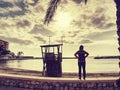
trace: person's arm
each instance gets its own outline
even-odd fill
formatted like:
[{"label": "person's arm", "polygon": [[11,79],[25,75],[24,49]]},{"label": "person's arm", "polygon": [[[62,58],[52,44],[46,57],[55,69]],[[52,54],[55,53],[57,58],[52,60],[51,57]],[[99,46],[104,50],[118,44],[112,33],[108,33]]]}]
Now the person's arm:
[{"label": "person's arm", "polygon": [[77,59],[78,57],[78,50],[74,55]]},{"label": "person's arm", "polygon": [[89,53],[85,51],[84,51],[86,55],[84,56],[87,57],[88,57]]}]

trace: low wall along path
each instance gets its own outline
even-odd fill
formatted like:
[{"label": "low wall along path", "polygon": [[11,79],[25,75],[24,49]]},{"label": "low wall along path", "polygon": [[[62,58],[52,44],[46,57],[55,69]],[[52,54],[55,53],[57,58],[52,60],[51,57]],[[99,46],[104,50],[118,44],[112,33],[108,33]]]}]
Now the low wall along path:
[{"label": "low wall along path", "polygon": [[55,78],[45,77],[29,76],[18,75],[6,74],[1,74],[0,77],[0,86],[10,87],[14,87],[27,89],[34,90],[120,90],[120,88],[117,84],[116,82],[117,78],[96,78],[84,80],[80,80],[77,78],[61,78],[63,77]]}]

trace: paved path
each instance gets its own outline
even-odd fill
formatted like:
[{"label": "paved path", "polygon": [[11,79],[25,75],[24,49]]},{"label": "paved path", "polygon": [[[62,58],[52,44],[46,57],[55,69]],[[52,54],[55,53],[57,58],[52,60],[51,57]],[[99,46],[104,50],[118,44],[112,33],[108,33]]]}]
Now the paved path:
[{"label": "paved path", "polygon": [[[52,80],[57,81],[77,81],[80,79],[76,78],[71,78],[67,77],[69,78],[63,77],[44,77],[34,76],[22,75],[8,74],[4,74],[0,73],[0,77],[6,77],[15,78],[28,79],[37,79],[38,80],[49,81],[47,80],[52,81],[50,80],[54,81]],[[91,80],[89,81],[102,80],[100,81],[105,80],[116,80],[120,77],[97,77],[95,78],[86,78],[86,80],[81,80],[84,81],[88,81]]]}]

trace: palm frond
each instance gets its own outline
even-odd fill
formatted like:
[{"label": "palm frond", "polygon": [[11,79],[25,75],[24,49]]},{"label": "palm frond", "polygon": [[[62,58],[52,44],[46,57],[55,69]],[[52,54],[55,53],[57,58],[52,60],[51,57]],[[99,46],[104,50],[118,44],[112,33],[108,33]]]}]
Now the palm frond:
[{"label": "palm frond", "polygon": [[119,39],[118,38],[119,42],[119,46],[120,44],[120,0],[114,0],[114,1],[116,4],[116,10],[117,8],[116,15],[117,19],[116,22],[117,28],[117,32]]},{"label": "palm frond", "polygon": [[52,17],[53,17],[58,4],[59,4],[61,0],[51,0],[49,4],[49,6],[47,10],[44,22],[44,24],[48,24],[52,19]]},{"label": "palm frond", "polygon": [[[61,0],[51,0],[49,4],[49,6],[47,10],[46,15],[44,20],[44,24],[48,24],[52,19],[52,18],[54,15],[56,9]],[[85,0],[85,4],[86,4],[88,0]]]},{"label": "palm frond", "polygon": [[89,0],[85,0],[85,5],[88,1]]}]

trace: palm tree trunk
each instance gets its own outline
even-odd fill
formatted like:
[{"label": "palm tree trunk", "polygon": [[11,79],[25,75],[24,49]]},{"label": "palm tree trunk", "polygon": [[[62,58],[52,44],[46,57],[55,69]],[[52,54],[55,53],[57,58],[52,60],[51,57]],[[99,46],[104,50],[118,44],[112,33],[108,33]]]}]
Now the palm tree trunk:
[{"label": "palm tree trunk", "polygon": [[[117,11],[116,13],[117,21],[116,19],[117,29],[118,41],[119,46],[118,49],[120,53],[120,0],[114,0],[115,4],[116,2],[116,7]],[[117,80],[117,84],[120,88],[120,70],[119,72],[119,79]],[[120,56],[119,58],[119,69],[120,67]]]},{"label": "palm tree trunk", "polygon": [[[117,23],[117,28],[118,40],[120,46],[120,0],[114,0],[116,4],[117,11],[116,14],[117,18],[116,25]],[[120,50],[120,49],[119,48],[119,50]]]},{"label": "palm tree trunk", "polygon": [[117,18],[116,22],[117,26],[117,30],[118,40],[119,48],[118,49],[120,53],[120,0],[114,0],[116,4],[116,8],[117,10],[116,14]]}]

